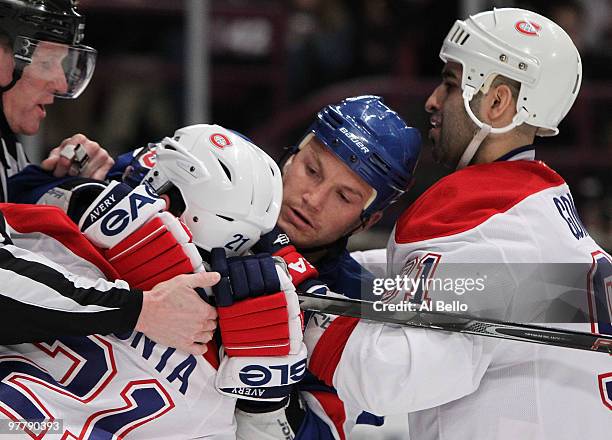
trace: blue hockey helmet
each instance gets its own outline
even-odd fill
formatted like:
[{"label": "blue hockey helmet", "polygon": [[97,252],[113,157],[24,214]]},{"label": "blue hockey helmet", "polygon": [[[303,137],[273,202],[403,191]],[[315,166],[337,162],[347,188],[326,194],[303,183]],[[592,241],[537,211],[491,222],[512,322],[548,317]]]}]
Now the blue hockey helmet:
[{"label": "blue hockey helmet", "polygon": [[411,186],[414,180],[413,176],[421,148],[421,136],[417,129],[409,126],[397,113],[384,104],[381,97],[368,95],[345,99],[338,104],[325,106],[317,115],[316,119],[309,129],[303,141],[312,134],[327,147],[351,169],[372,187],[375,192],[364,208],[362,215],[364,220],[376,212],[385,209],[394,202]]}]

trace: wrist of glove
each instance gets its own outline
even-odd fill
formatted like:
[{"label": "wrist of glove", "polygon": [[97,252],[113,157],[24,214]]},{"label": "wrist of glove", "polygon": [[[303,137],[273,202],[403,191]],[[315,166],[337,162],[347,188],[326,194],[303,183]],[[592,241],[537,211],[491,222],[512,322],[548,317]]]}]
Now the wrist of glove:
[{"label": "wrist of glove", "polygon": [[[294,439],[295,435],[288,421],[285,411],[285,405],[279,404],[266,405],[266,411],[252,411],[250,407],[245,411],[239,404],[246,402],[239,399],[236,407],[235,414],[237,425],[236,440],[271,439]],[[249,401],[248,403],[251,407],[258,402]],[[278,405],[273,409],[271,407],[275,405]]]},{"label": "wrist of glove", "polygon": [[101,248],[106,249],[113,247],[138,229],[155,215],[165,209],[165,201],[159,197],[143,184],[133,189],[125,184],[113,181],[98,196],[85,211],[78,224],[79,228],[92,243]]},{"label": "wrist of glove", "polygon": [[281,402],[290,395],[292,386],[300,381],[304,376],[306,369],[307,348],[302,342],[297,353],[285,356],[239,357],[230,357],[222,353],[222,359],[215,380],[216,387],[219,392],[230,397],[256,401]]},{"label": "wrist of glove", "polygon": [[196,247],[191,241],[191,235],[186,226],[168,212],[161,212],[165,207],[165,202],[144,185],[132,188],[125,184],[113,181],[94,201],[85,211],[79,222],[79,226],[87,238],[102,250],[106,258],[117,271],[122,279],[128,282],[131,286],[146,290],[179,274],[203,271],[202,259]]},{"label": "wrist of glove", "polygon": [[298,252],[285,232],[277,226],[273,230],[268,233],[263,235],[253,248],[258,252],[267,252],[274,256],[281,257],[285,262],[293,284],[301,290],[307,291],[315,284],[320,284],[317,280],[319,274],[315,267],[304,257]]},{"label": "wrist of glove", "polygon": [[264,254],[226,259],[222,247],[211,250],[211,270],[221,273],[221,281],[213,287],[216,302],[223,347],[223,355],[216,379],[217,389],[223,394],[244,399],[277,402],[286,398],[291,390],[291,385],[301,380],[305,372],[307,351],[303,341],[301,313],[294,287],[287,272],[285,263],[280,259]]}]

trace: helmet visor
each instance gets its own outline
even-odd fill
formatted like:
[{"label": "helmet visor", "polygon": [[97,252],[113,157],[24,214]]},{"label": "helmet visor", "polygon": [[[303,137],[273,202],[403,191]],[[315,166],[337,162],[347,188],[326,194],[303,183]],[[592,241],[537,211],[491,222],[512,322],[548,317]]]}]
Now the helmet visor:
[{"label": "helmet visor", "polygon": [[22,77],[27,77],[31,80],[50,82],[52,86],[56,97],[73,99],[79,96],[86,88],[93,75],[97,53],[95,49],[81,45],[71,46],[64,44],[38,40],[20,36],[15,39],[14,54],[16,61],[16,69],[19,69]]}]

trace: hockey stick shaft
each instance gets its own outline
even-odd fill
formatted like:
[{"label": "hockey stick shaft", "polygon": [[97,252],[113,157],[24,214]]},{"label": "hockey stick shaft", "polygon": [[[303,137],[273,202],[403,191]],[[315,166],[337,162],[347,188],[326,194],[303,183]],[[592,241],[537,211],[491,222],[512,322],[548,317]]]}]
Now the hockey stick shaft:
[{"label": "hockey stick shaft", "polygon": [[430,311],[408,311],[404,310],[392,311],[375,309],[374,302],[297,292],[301,309],[319,313],[353,317],[378,322],[438,330],[449,331],[527,342],[600,352],[612,354],[612,337],[563,329],[527,324],[490,320],[472,316]]}]

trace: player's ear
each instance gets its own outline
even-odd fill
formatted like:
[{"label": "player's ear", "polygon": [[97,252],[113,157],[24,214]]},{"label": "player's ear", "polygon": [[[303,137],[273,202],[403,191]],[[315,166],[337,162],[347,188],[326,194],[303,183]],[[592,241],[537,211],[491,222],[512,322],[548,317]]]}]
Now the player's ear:
[{"label": "player's ear", "polygon": [[[506,120],[509,115],[511,120],[514,115],[516,106],[512,95],[512,91],[508,85],[504,84],[499,84],[499,85],[491,89],[489,93],[489,98],[487,101],[487,106],[488,116],[492,122],[503,119]],[[506,123],[502,125],[507,125],[507,121]]]},{"label": "player's ear", "polygon": [[383,215],[383,211],[377,211],[370,216],[363,226],[362,231],[365,231],[369,229],[373,226],[381,219]]}]

